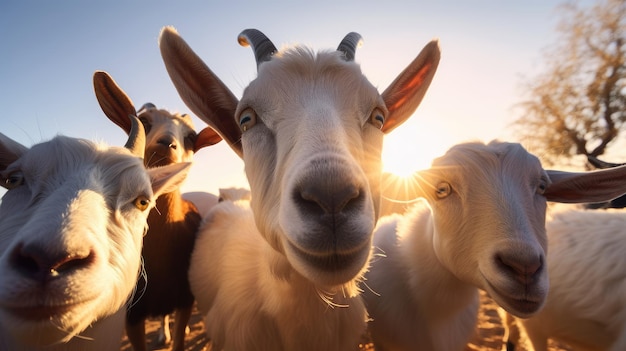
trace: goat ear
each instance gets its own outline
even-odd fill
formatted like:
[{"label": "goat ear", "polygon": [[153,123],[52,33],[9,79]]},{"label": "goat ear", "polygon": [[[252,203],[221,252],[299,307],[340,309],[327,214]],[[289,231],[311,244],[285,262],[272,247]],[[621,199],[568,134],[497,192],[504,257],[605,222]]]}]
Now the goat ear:
[{"label": "goat ear", "polygon": [[221,141],[222,139],[220,135],[212,129],[210,127],[206,127],[198,133],[196,141],[194,145],[194,153],[200,149],[204,147],[213,145]]},{"label": "goat ear", "polygon": [[160,195],[174,191],[181,185],[186,178],[192,164],[188,162],[182,162],[180,163],[176,163],[160,167],[151,168],[147,169],[150,178],[155,199]]},{"label": "goat ear", "polygon": [[131,124],[128,115],[136,116],[137,114],[133,103],[126,93],[121,89],[107,72],[101,71],[96,71],[93,77],[93,81],[96,97],[105,115],[113,122],[119,126],[129,135],[131,128]]},{"label": "goat ear", "polygon": [[[0,172],[6,170],[8,166],[16,161],[24,154],[28,151],[28,148],[15,141],[1,133],[0,134]],[[4,174],[0,173],[0,186],[7,188],[6,187],[6,181],[7,179]]]},{"label": "goat ear", "polygon": [[383,99],[389,112],[382,129],[383,133],[388,133],[408,119],[415,111],[421,102],[433,78],[438,66],[440,59],[440,48],[437,40],[433,40],[423,48],[419,55],[404,70],[390,85],[382,94]]},{"label": "goat ear", "polygon": [[580,203],[609,201],[626,193],[626,165],[609,169],[586,172],[569,172],[549,170],[546,172],[550,178],[551,182],[550,186],[545,191],[544,195],[549,201],[567,203]]},{"label": "goat ear", "polygon": [[239,125],[235,121],[234,117],[238,102],[236,97],[191,49],[172,27],[164,27],[161,32],[159,39],[159,47],[168,73],[181,98],[192,111],[218,133],[240,157],[242,157],[241,132]]}]

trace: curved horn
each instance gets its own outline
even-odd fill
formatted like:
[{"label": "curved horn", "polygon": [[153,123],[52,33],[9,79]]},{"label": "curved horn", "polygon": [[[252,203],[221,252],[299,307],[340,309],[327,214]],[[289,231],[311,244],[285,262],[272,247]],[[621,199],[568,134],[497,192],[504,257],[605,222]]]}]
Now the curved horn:
[{"label": "curved horn", "polygon": [[129,133],[129,137],[125,145],[125,147],[131,151],[131,153],[139,157],[143,158],[144,156],[146,139],[145,134],[145,130],[142,124],[136,116],[130,115],[128,116],[131,121],[131,128]]},{"label": "curved horn", "polygon": [[257,70],[260,65],[263,62],[269,61],[274,53],[278,51],[277,50],[273,43],[260,31],[256,29],[246,29],[240,33],[238,37],[238,41],[241,46],[251,46],[254,52],[257,65]]},{"label": "curved horn", "polygon": [[612,163],[604,161],[601,160],[593,156],[589,155],[587,155],[588,162],[596,168],[600,169],[604,169],[616,167],[624,165],[624,163]]},{"label": "curved horn", "polygon": [[354,61],[356,48],[361,45],[362,41],[362,36],[355,32],[351,32],[346,35],[338,46],[337,50],[344,53],[346,61]]},{"label": "curved horn", "polygon": [[141,111],[151,108],[156,108],[156,107],[153,103],[149,102],[146,103],[138,110]]}]

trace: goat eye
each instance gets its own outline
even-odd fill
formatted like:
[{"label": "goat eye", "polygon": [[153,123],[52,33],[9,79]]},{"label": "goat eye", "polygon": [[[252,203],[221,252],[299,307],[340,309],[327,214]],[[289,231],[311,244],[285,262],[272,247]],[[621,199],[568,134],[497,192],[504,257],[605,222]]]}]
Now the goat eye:
[{"label": "goat eye", "polygon": [[150,204],[150,200],[148,197],[144,196],[139,196],[134,200],[134,204],[139,210],[144,211],[148,208]]},{"label": "goat eye", "polygon": [[4,184],[5,182],[4,187],[10,190],[18,187],[24,183],[24,177],[22,173],[20,172],[16,172],[9,174],[9,176],[5,179]]},{"label": "goat eye", "polygon": [[542,181],[537,187],[537,188],[536,192],[541,195],[543,195],[545,192],[547,188],[547,184],[546,183]]},{"label": "goat eye", "polygon": [[377,128],[382,129],[385,119],[384,114],[379,108],[375,108],[371,113],[369,120],[369,122]]},{"label": "goat eye", "polygon": [[439,182],[441,183],[437,184],[436,191],[436,196],[440,199],[447,197],[451,192],[451,187],[449,183],[445,182]]},{"label": "goat eye", "polygon": [[242,132],[244,132],[256,124],[256,120],[257,118],[256,114],[254,110],[250,108],[245,108],[242,112],[239,117],[240,129],[241,127]]}]

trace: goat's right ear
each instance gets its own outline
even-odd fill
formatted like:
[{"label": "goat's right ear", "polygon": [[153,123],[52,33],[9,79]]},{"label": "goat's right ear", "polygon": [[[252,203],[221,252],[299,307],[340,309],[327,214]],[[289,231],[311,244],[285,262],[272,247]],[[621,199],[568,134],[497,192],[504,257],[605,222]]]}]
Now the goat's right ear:
[{"label": "goat's right ear", "polygon": [[94,89],[98,101],[105,115],[113,122],[119,126],[129,135],[131,128],[131,124],[128,115],[136,116],[137,114],[133,103],[126,93],[122,90],[108,73],[104,71],[95,71],[93,78]]},{"label": "goat's right ear", "polygon": [[194,145],[194,153],[198,151],[199,149],[216,144],[222,140],[221,136],[210,127],[206,127],[198,133],[196,141]]},{"label": "goat's right ear", "polygon": [[174,191],[181,185],[186,178],[189,172],[191,166],[191,162],[181,162],[160,167],[150,168],[146,170],[150,178],[155,199],[161,195],[167,193]]},{"label": "goat's right ear", "polygon": [[550,170],[546,171],[551,181],[551,183],[545,191],[544,194],[548,201],[567,203],[591,203],[608,201],[618,197],[626,193],[626,166],[622,166],[613,168],[586,172],[571,172]]},{"label": "goat's right ear", "polygon": [[438,40],[433,40],[423,48],[419,55],[404,69],[382,94],[383,99],[389,112],[382,128],[383,133],[388,133],[395,128],[406,121],[415,111],[421,102],[436,72],[440,59],[440,50]]},{"label": "goat's right ear", "polygon": [[159,37],[159,45],[162,57],[167,71],[180,96],[189,109],[216,131],[240,157],[242,157],[241,130],[234,117],[238,102],[237,98],[194,52],[172,27],[163,27]]},{"label": "goat's right ear", "polygon": [[18,160],[22,155],[28,151],[28,148],[15,141],[1,133],[0,134],[0,186],[7,188],[6,183],[7,178],[5,176],[2,171],[6,170],[8,166]]}]

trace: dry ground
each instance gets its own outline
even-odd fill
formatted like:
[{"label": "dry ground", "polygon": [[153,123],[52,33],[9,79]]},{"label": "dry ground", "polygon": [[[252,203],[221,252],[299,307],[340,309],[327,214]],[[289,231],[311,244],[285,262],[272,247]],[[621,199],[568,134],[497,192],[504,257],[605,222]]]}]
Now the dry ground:
[{"label": "dry ground", "polygon": [[[479,315],[477,334],[467,346],[465,351],[473,351],[477,350],[486,351],[504,351],[503,344],[504,329],[497,307],[493,301],[483,294],[481,294],[482,305]],[[190,333],[186,339],[186,351],[211,351],[210,343],[203,330],[202,320],[197,310],[195,310],[190,323]],[[159,324],[156,320],[149,320],[146,326],[149,350],[162,351],[170,350],[168,347],[160,346],[156,345],[157,328]],[[551,343],[549,351],[570,351],[570,349],[555,343]],[[133,351],[125,337],[124,336],[121,347],[121,351]],[[361,350],[374,351],[374,348],[369,344],[364,344]],[[522,348],[518,348],[519,351],[526,351]]]}]

